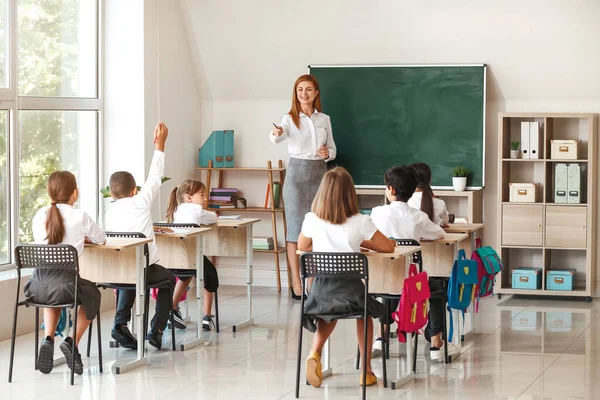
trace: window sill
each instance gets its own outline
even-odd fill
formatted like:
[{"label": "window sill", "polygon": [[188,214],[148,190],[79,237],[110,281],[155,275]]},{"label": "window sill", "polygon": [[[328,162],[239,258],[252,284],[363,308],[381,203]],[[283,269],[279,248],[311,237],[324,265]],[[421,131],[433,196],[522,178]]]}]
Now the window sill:
[{"label": "window sill", "polygon": [[[0,282],[4,281],[13,280],[17,278],[17,272],[16,270],[13,266],[12,269],[1,271],[0,272]],[[22,278],[31,276],[33,270],[29,269],[28,270],[24,270],[21,275]]]}]

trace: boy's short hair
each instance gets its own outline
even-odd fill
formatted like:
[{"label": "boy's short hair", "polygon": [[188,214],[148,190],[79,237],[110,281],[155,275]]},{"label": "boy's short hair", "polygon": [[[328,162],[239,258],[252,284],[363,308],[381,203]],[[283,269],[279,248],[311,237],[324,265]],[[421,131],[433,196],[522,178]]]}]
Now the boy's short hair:
[{"label": "boy's short hair", "polygon": [[391,187],[395,192],[396,199],[403,202],[407,202],[411,197],[415,191],[417,186],[417,179],[415,171],[407,166],[402,165],[392,167],[387,171],[384,178],[384,182],[387,187]]},{"label": "boy's short hair", "polygon": [[136,183],[134,178],[132,174],[126,171],[119,171],[112,174],[110,178],[110,190],[112,195],[115,199],[119,199],[131,196],[132,191],[136,188]]}]

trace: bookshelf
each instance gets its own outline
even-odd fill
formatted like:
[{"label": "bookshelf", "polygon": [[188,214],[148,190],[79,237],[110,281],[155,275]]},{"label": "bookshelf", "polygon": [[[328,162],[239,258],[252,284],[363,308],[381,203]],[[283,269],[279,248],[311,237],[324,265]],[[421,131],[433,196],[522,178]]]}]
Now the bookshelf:
[{"label": "bookshelf", "polygon": [[[504,265],[496,291],[499,295],[506,294],[584,297],[589,301],[595,292],[596,276],[597,172],[597,154],[598,114],[554,113],[500,113],[498,119],[498,158],[500,162],[497,179],[499,197],[498,206],[498,249]],[[582,198],[579,204],[558,204],[554,198],[554,167],[555,163],[580,164],[582,169]],[[543,140],[539,159],[509,159],[511,140],[521,140],[521,122],[540,122],[542,129],[541,136]],[[520,267],[538,267],[542,269],[542,288],[538,290],[528,290],[512,288],[512,271]],[[553,268],[570,268],[575,270],[574,291],[546,290],[546,273]],[[551,160],[551,141],[555,139],[580,139],[578,160]],[[509,183],[537,183],[535,203],[509,202]]]},{"label": "bookshelf", "polygon": [[254,253],[262,253],[273,254],[275,263],[276,278],[278,291],[281,292],[280,261],[280,255],[286,253],[285,247],[282,248],[278,246],[277,223],[277,215],[281,214],[282,218],[284,237],[287,235],[287,228],[285,216],[285,207],[283,201],[283,195],[281,195],[281,207],[275,208],[273,193],[274,174],[278,174],[282,189],[284,182],[286,169],[283,165],[282,160],[278,160],[278,167],[273,167],[271,161],[267,161],[267,168],[243,168],[239,167],[233,168],[216,168],[212,167],[212,162],[210,159],[207,167],[197,167],[196,170],[206,172],[206,186],[209,194],[212,188],[222,188],[223,179],[226,172],[234,173],[257,172],[264,172],[267,176],[268,181],[270,188],[270,199],[271,207],[256,207],[217,209],[209,208],[209,210],[219,213],[222,212],[247,213],[269,213],[271,217],[274,246],[274,250],[253,250]]}]

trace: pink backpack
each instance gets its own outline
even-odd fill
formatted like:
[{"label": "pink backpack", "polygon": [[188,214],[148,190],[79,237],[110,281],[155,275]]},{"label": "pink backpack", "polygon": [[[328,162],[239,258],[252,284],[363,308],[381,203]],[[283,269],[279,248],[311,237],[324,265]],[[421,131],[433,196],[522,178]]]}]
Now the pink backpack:
[{"label": "pink backpack", "polygon": [[403,343],[406,342],[406,333],[413,332],[417,332],[426,326],[428,319],[428,315],[430,292],[427,273],[423,272],[417,274],[417,269],[415,264],[410,264],[409,275],[405,280],[400,302],[397,310],[392,313],[392,317],[398,326],[398,340]]}]

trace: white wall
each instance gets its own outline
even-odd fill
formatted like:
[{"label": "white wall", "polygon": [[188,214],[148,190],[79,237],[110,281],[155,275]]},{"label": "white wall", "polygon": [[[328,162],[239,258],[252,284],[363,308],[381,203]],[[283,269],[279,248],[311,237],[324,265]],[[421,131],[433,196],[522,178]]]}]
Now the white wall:
[{"label": "white wall", "polygon": [[[593,0],[568,1],[562,0],[486,0],[432,1],[388,0],[369,2],[357,0],[306,0],[300,3],[272,0],[246,2],[231,0],[180,0],[203,102],[202,133],[204,139],[215,129],[235,129],[237,166],[260,166],[270,159],[287,158],[285,145],[274,146],[269,143],[266,133],[289,109],[292,86],[296,77],[306,72],[309,64],[487,63],[488,67],[488,84],[486,126],[486,171],[488,184],[484,193],[485,241],[496,244],[497,113],[501,111],[578,112],[600,112],[600,57],[597,39],[600,35],[600,2]],[[265,191],[264,180],[253,177],[238,183],[246,196],[260,203]],[[257,267],[273,265],[271,258],[259,259]],[[334,136],[344,134],[336,131],[333,120]],[[260,228],[268,233],[269,224]],[[238,180],[225,185],[236,185]]]}]

